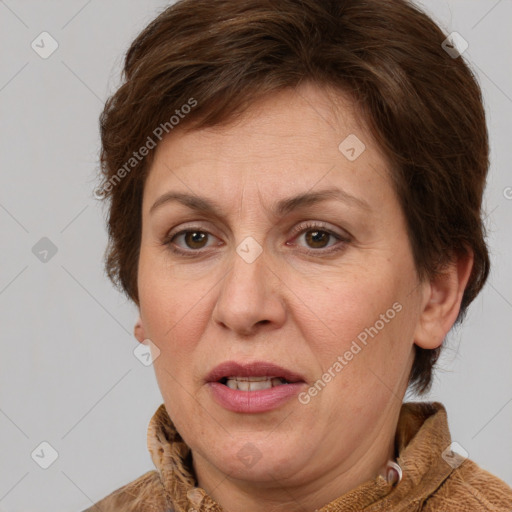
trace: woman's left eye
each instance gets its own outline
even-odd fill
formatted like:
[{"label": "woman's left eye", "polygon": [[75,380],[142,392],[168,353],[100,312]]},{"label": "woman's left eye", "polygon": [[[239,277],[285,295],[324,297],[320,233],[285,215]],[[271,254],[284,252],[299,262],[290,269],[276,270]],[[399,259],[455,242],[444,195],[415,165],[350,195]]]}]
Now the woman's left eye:
[{"label": "woman's left eye", "polygon": [[303,240],[307,249],[315,249],[319,250],[323,249],[327,249],[337,244],[337,242],[344,242],[348,241],[345,237],[330,230],[325,228],[324,226],[316,225],[310,225],[306,226],[299,227],[299,235],[293,240]]},{"label": "woman's left eye", "polygon": [[329,241],[332,240],[333,236],[332,234],[325,231],[319,230],[309,230],[303,235],[304,239],[308,245],[312,248],[318,248],[316,249],[323,248],[329,246]]}]

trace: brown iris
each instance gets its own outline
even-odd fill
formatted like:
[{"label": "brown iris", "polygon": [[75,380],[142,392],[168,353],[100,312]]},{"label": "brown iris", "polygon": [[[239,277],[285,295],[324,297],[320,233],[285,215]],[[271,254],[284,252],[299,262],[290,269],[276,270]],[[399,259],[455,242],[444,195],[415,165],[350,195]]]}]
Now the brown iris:
[{"label": "brown iris", "polygon": [[185,234],[185,242],[189,248],[200,248],[204,247],[204,243],[207,239],[207,234],[203,232],[197,231],[190,231]]},{"label": "brown iris", "polygon": [[307,242],[311,247],[318,248],[323,248],[328,243],[330,234],[324,231],[316,230],[308,231],[305,236]]}]

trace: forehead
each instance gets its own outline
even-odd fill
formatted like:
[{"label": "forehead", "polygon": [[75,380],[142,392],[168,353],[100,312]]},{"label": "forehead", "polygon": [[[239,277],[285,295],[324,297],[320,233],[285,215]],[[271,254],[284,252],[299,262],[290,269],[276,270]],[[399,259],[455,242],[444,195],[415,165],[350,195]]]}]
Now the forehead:
[{"label": "forehead", "polygon": [[342,185],[349,192],[362,192],[369,182],[388,182],[386,160],[356,109],[353,101],[348,95],[310,85],[299,88],[280,91],[254,104],[240,116],[225,124],[186,132],[178,130],[167,135],[157,147],[145,186],[144,199],[146,211],[160,193],[170,188],[193,193],[212,189],[217,196],[232,199],[251,183],[264,195],[278,195],[289,196],[291,192],[302,192],[317,185],[321,187]]}]

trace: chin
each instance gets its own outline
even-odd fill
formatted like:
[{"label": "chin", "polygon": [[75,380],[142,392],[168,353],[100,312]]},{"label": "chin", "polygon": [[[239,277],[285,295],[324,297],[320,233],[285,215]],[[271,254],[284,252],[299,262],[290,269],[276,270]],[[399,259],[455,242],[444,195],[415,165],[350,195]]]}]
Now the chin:
[{"label": "chin", "polygon": [[[250,441],[250,435],[236,441],[228,436],[222,452],[214,454],[210,460],[218,469],[232,478],[264,483],[273,482],[277,480],[288,479],[297,474],[299,462],[297,456],[296,443],[291,443],[290,438],[286,438],[289,446],[278,443],[270,443],[263,441]],[[265,432],[262,438],[268,437],[269,433]],[[222,442],[217,444],[222,447]]]}]

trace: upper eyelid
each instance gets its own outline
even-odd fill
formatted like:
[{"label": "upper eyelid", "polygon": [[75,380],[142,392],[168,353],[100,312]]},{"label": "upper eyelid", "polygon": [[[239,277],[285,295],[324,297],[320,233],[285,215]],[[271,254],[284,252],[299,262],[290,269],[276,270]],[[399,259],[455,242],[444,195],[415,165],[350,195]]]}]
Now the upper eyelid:
[{"label": "upper eyelid", "polygon": [[316,228],[320,231],[324,231],[339,237],[342,238],[344,235],[341,233],[337,233],[337,230],[329,227],[326,222],[318,221],[303,221],[303,223],[299,223],[293,230],[294,235],[299,235],[309,230],[312,230]]},{"label": "upper eyelid", "polygon": [[185,226],[181,225],[176,229],[169,230],[165,236],[165,240],[169,240],[177,236],[185,233],[190,231],[194,231],[203,232],[218,238],[217,236],[213,234],[209,228],[205,228],[199,225],[199,221],[194,222],[192,221],[189,226],[185,225]]}]

